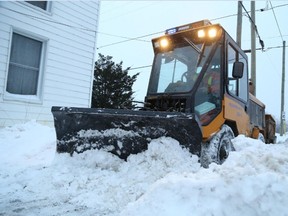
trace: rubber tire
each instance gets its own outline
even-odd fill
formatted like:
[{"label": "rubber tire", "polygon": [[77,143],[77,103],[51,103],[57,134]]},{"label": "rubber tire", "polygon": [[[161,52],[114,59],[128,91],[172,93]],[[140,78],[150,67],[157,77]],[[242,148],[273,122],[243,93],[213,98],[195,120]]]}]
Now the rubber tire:
[{"label": "rubber tire", "polygon": [[223,164],[228,157],[230,152],[231,151],[235,151],[235,149],[231,140],[235,137],[233,132],[231,128],[227,125],[223,125],[220,131],[207,143],[202,143],[201,150],[200,162],[202,167],[207,168],[208,168],[211,163],[213,162],[217,164]]},{"label": "rubber tire", "polygon": [[234,134],[231,128],[227,126],[227,131],[221,136],[219,146],[218,145],[217,159],[216,163],[219,164],[223,164],[228,157],[230,152],[233,151],[235,151],[235,149],[231,140],[234,138]]}]

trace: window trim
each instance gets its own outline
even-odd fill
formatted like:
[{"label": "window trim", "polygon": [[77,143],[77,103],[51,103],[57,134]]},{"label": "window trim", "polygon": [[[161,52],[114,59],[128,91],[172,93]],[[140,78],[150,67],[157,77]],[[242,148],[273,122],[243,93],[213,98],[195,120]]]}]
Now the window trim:
[{"label": "window trim", "polygon": [[[245,70],[246,68],[247,81],[249,80],[248,65],[247,59],[245,57],[241,51],[237,49],[235,43],[231,42],[233,41],[228,40],[226,44],[226,57],[227,61],[226,63],[227,73],[226,75],[227,79],[226,90],[230,96],[234,97],[235,98],[239,101],[244,102],[242,103],[247,104],[249,101],[249,90],[247,89],[247,96],[246,100],[245,100],[239,96],[239,92],[240,79],[236,80],[235,79],[237,88],[236,91],[237,91],[236,94],[232,93],[229,89],[229,71],[228,73],[229,67],[228,58],[229,46],[234,50],[237,55],[238,55],[236,60],[238,61],[239,59],[239,55],[241,55],[245,60],[246,64],[244,64]],[[247,87],[248,87],[248,81],[247,83]]]},{"label": "window trim", "polygon": [[[234,45],[230,42],[228,42],[227,45],[226,54],[227,52],[227,75],[228,83],[227,87],[228,93],[232,96],[236,98],[239,98],[238,93],[238,89],[239,81],[236,79],[229,76],[230,75],[229,72],[229,59],[228,59],[230,51],[229,51],[230,49],[229,48],[233,49],[233,52],[234,50],[236,55],[235,57],[235,61],[237,61],[237,52],[238,54],[237,50]],[[229,84],[230,80],[236,81],[235,82],[236,86],[235,93],[231,92],[229,88]],[[232,73],[231,74],[232,76]]]},{"label": "window trim", "polygon": [[25,1],[21,2],[21,3],[30,8],[32,8],[32,9],[37,11],[43,13],[50,15],[52,15],[52,1],[47,1],[47,6],[46,10],[45,10],[30,3]]},{"label": "window trim", "polygon": [[[217,51],[219,48],[219,52],[220,62],[219,60],[220,66],[220,72],[219,70],[220,76],[219,90],[219,94],[220,102],[219,107],[222,107],[223,105],[223,100],[224,94],[222,86],[223,84],[223,76],[225,76],[223,72],[224,72],[224,68],[223,61],[225,57],[224,55],[223,57],[223,49],[225,49],[225,46],[222,46],[221,42],[220,44],[219,42],[216,48],[214,46],[214,51],[212,47],[212,49],[210,55],[213,53],[211,60],[214,58]],[[222,112],[220,108],[215,107],[217,111],[209,121],[206,122],[202,122],[199,118],[199,121],[202,126],[206,126],[216,119],[218,115]],[[194,110],[195,108],[195,103],[196,99],[195,97],[199,89],[199,86],[198,86],[196,91],[194,95]],[[200,85],[204,80],[204,78],[208,70],[206,70],[199,84]],[[212,61],[209,62],[207,69],[208,69],[212,63]],[[194,111],[195,113],[195,110]]]},{"label": "window trim", "polygon": [[[11,28],[10,35],[10,41],[8,53],[8,60],[6,68],[6,75],[5,79],[4,92],[3,99],[9,101],[16,101],[33,103],[40,104],[43,102],[44,77],[46,65],[47,52],[48,42],[48,38],[23,30],[15,28]],[[11,53],[12,43],[13,33],[16,33],[29,38],[42,42],[42,47],[40,61],[39,72],[36,95],[27,95],[15,94],[7,92],[7,87],[9,68]]]}]

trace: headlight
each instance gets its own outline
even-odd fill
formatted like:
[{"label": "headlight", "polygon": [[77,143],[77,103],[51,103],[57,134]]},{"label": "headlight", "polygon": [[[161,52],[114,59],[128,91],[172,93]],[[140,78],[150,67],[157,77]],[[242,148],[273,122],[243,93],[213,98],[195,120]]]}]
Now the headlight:
[{"label": "headlight", "polygon": [[202,29],[198,31],[198,38],[204,38],[205,36],[205,31]]},{"label": "headlight", "polygon": [[206,36],[210,38],[215,38],[217,35],[217,29],[215,28],[211,28],[209,29],[202,29],[198,30],[197,35],[198,33],[198,38],[205,38]]},{"label": "headlight", "polygon": [[169,46],[169,42],[167,38],[162,38],[160,41],[160,46],[161,48],[165,48]]},{"label": "headlight", "polygon": [[211,39],[212,38],[216,37],[217,33],[217,30],[214,28],[212,28],[208,30],[208,35]]}]

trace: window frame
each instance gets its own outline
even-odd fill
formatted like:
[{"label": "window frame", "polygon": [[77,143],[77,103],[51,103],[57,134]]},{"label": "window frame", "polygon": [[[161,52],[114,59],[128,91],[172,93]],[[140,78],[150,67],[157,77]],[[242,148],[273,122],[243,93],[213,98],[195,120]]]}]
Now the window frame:
[{"label": "window frame", "polygon": [[[226,54],[227,64],[227,86],[226,84],[227,91],[231,96],[236,98],[241,101],[245,103],[245,104],[248,103],[249,98],[248,81],[248,65],[247,60],[244,55],[235,48],[235,44],[228,40],[226,50],[227,56]],[[243,59],[245,60],[240,62],[243,62],[244,64],[243,78],[237,79],[233,78],[231,73],[231,78],[229,75],[229,60],[228,58],[230,51],[229,52],[230,49],[234,51],[235,51],[236,57],[235,61],[240,61],[239,59]],[[241,81],[246,77],[247,82],[246,96],[244,100],[242,96],[241,97],[242,94],[238,91],[241,90]],[[229,88],[229,84],[231,81],[235,82],[236,86],[235,93],[232,92]]]},{"label": "window frame", "polygon": [[46,9],[46,10],[43,9],[30,3],[26,1],[25,1],[21,2],[21,3],[33,9],[43,13],[47,13],[47,14],[51,15],[52,11],[52,1],[45,1],[47,2]]},{"label": "window frame", "polygon": [[[216,118],[221,112],[222,103],[223,97],[223,87],[222,89],[223,81],[223,75],[224,77],[223,70],[224,70],[223,59],[225,58],[223,55],[223,49],[225,49],[225,48],[220,42],[216,47],[212,48],[210,56],[212,52],[213,54],[210,58],[211,60],[206,69],[203,74],[202,78],[200,79],[199,84],[196,91],[195,90],[194,101],[194,108],[202,104],[207,102],[215,105],[215,108],[210,111],[214,110],[217,111],[209,115],[207,115],[210,112],[207,112],[206,116],[206,117],[210,118],[206,121],[204,116],[204,121],[202,120],[200,116],[198,116],[200,121],[201,126],[206,126]],[[202,84],[207,81],[205,77],[211,70],[214,63],[216,63],[212,60],[216,57],[216,58],[219,58],[218,64],[219,62],[218,74],[219,72],[219,81],[218,85],[219,89],[215,92],[218,92],[218,96],[216,93],[214,96],[217,95],[219,100],[218,103],[214,103],[210,100],[212,99],[207,98],[208,100],[201,103],[199,103],[195,100],[197,100],[197,95],[199,92],[201,88],[198,87],[202,85],[205,86],[207,87],[207,91],[208,93],[208,87],[205,83],[204,85]],[[219,55],[217,57],[217,51]],[[210,95],[212,94],[207,94]]]},{"label": "window frame", "polygon": [[[3,100],[17,101],[35,103],[42,103],[43,97],[43,93],[44,73],[46,65],[46,62],[48,38],[43,37],[36,34],[25,31],[19,29],[11,28],[10,37],[10,43],[8,53],[8,60],[6,70],[6,74]],[[38,78],[36,94],[34,95],[25,95],[9,93],[7,90],[7,87],[8,79],[10,62],[12,45],[13,41],[12,41],[14,32],[15,33],[21,35],[28,38],[42,42],[42,47],[40,55],[40,61]]]}]

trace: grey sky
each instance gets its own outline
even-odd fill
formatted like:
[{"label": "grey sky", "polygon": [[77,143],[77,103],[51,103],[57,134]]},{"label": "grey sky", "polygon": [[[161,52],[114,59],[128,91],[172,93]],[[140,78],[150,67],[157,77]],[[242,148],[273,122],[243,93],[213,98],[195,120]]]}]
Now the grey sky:
[{"label": "grey sky", "polygon": [[[97,42],[98,52],[107,55],[113,56],[113,61],[118,62],[123,61],[124,67],[132,67],[132,68],[151,65],[153,60],[153,52],[151,43],[151,39],[163,35],[165,30],[173,27],[205,19],[209,19],[213,23],[220,23],[236,41],[237,1],[102,1],[100,9],[99,32]],[[288,41],[288,30],[287,26],[288,14],[288,1],[256,1],[256,23],[259,34],[265,44],[266,52],[257,51],[256,58],[257,87],[256,92],[257,96],[266,106],[266,112],[273,114],[276,118],[280,118],[280,112],[282,65],[282,48],[266,48],[282,46],[282,39]],[[131,74],[140,72],[137,82],[134,85],[135,99],[143,101],[146,94],[151,67],[147,67],[135,70],[131,70]],[[243,15],[242,44],[242,49],[250,49],[250,23],[247,15]],[[286,75],[285,91],[287,99],[285,105],[286,117],[288,114],[288,90],[287,82],[288,76]],[[117,43],[128,39],[126,38],[134,38],[146,35],[151,35],[140,39]],[[243,3],[246,9],[250,12],[250,1],[244,1]],[[279,30],[270,4],[274,7],[274,11],[282,36],[281,38]],[[288,69],[287,56],[288,55],[286,50],[286,73]],[[256,37],[256,48],[261,47]],[[265,9],[262,13],[259,9]]]}]

